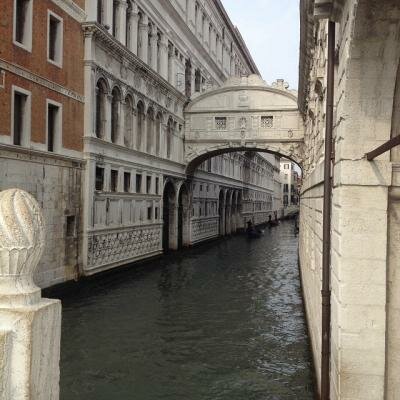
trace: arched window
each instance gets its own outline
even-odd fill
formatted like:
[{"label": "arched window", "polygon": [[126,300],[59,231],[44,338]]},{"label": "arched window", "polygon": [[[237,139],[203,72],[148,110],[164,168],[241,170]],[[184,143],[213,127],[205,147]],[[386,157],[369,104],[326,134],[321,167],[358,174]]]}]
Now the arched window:
[{"label": "arched window", "polygon": [[133,114],[134,112],[132,96],[128,95],[125,100],[125,114],[124,112],[125,120],[124,145],[130,148],[132,147],[133,141]]},{"label": "arched window", "polygon": [[119,130],[120,107],[121,97],[118,88],[114,88],[112,92],[111,118],[111,141],[114,143],[118,142]]},{"label": "arched window", "polygon": [[152,153],[154,149],[154,112],[152,108],[149,108],[147,114],[147,144],[146,149],[147,153]]},{"label": "arched window", "polygon": [[99,79],[96,85],[95,109],[95,132],[97,137],[103,139],[105,136],[105,127],[106,117],[105,112],[107,91],[106,88],[107,87],[105,82],[103,79]]},{"label": "arched window", "polygon": [[140,151],[142,146],[142,139],[144,124],[144,120],[145,116],[144,113],[144,106],[143,104],[140,100],[137,105],[137,120],[136,141],[136,149]]},{"label": "arched window", "polygon": [[167,158],[171,158],[172,148],[173,132],[173,128],[174,124],[172,118],[170,117],[168,121],[167,128],[167,138],[166,136],[167,141],[166,145],[167,149]]},{"label": "arched window", "polygon": [[156,118],[155,127],[155,131],[156,149],[156,155],[159,155],[160,153],[160,142],[162,126],[162,114],[160,113],[158,113]]}]

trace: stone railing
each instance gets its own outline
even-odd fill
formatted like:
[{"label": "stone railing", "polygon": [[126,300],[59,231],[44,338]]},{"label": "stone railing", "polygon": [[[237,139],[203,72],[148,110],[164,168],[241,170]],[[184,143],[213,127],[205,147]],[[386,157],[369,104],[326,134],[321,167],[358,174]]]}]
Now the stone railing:
[{"label": "stone railing", "polygon": [[18,189],[11,189],[0,192],[0,400],[57,400],[59,396],[59,372],[61,321],[61,304],[59,300],[42,299],[40,288],[33,283],[33,276],[42,254],[45,243],[45,232],[43,216],[38,203],[30,194]]}]

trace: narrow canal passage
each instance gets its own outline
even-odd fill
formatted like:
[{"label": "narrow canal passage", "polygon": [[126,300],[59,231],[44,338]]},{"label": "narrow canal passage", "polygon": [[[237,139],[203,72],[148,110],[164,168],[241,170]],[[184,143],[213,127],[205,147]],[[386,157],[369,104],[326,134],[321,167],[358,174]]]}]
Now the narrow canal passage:
[{"label": "narrow canal passage", "polygon": [[297,239],[291,222],[284,222],[279,227],[268,230],[261,239],[249,241],[243,235],[205,245],[152,262],[142,267],[125,270],[78,284],[73,292],[62,295],[63,312],[61,379],[61,400],[284,400],[288,399],[313,400],[312,368],[302,304],[297,263]]}]

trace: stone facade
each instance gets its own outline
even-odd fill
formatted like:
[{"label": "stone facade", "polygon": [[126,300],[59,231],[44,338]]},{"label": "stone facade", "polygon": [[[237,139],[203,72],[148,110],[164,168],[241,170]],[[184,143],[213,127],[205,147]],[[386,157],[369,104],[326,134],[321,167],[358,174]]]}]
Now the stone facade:
[{"label": "stone facade", "polygon": [[[212,169],[198,171],[187,181],[186,167],[184,113],[187,102],[200,97],[202,93],[218,88],[230,76],[249,75],[258,71],[242,39],[233,26],[219,1],[122,1],[103,0],[98,2],[86,1],[87,20],[83,23],[85,42],[85,116],[84,157],[86,164],[84,191],[84,207],[82,272],[89,275],[107,269],[160,254],[164,251],[190,245],[225,234],[230,234],[243,227],[243,219],[252,218],[258,223],[265,222],[273,209],[273,173],[275,158],[269,160],[263,159],[263,170],[259,165],[257,174],[263,175],[263,181],[251,182],[249,189],[242,190],[247,177],[238,173],[240,168],[244,171],[255,163],[257,156],[236,158],[220,157],[211,160]],[[218,162],[223,170],[215,171]],[[244,216],[240,216],[241,208],[246,209]]]},{"label": "stone facade", "polygon": [[80,263],[79,239],[82,203],[80,194],[83,165],[81,152],[83,148],[84,84],[83,65],[83,35],[80,26],[85,17],[83,0],[28,1],[4,0],[0,5],[0,167],[0,190],[11,188],[21,188],[34,195],[43,209],[46,223],[47,246],[36,273],[35,281],[42,286],[47,286],[77,277]]},{"label": "stone facade", "polygon": [[302,22],[299,105],[304,114],[306,154],[301,202],[300,257],[304,292],[316,368],[319,372],[321,341],[321,306],[320,301],[322,253],[323,154],[327,76],[327,20],[318,18],[333,18],[336,22],[336,40],[334,146],[331,273],[332,330],[331,351],[331,399],[359,399],[394,400],[400,397],[399,323],[398,236],[398,174],[399,150],[395,149],[380,156],[372,162],[366,161],[365,154],[399,133],[398,126],[398,101],[400,44],[400,7],[398,1],[380,1],[374,0],[320,1],[305,0],[301,2]]}]

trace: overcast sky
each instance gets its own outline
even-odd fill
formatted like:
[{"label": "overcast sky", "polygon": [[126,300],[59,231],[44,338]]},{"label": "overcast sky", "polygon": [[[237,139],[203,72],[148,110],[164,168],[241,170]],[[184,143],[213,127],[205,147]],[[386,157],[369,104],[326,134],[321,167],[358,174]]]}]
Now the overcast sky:
[{"label": "overcast sky", "polygon": [[225,7],[234,25],[238,27],[264,79],[270,84],[277,79],[281,78],[289,82],[291,88],[297,90],[298,78],[299,36],[299,0],[222,0]]}]

